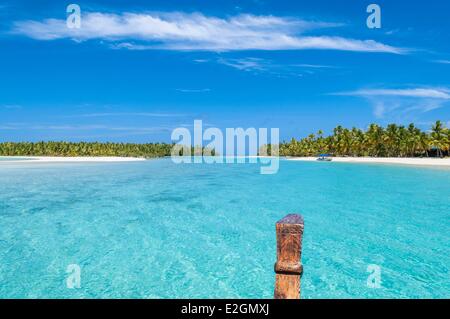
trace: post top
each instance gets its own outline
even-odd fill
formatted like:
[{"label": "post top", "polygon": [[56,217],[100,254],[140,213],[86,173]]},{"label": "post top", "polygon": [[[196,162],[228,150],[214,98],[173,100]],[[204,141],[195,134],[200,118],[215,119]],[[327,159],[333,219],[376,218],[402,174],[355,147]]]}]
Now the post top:
[{"label": "post top", "polygon": [[277,222],[277,224],[299,224],[303,225],[304,223],[303,217],[299,214],[289,214]]}]

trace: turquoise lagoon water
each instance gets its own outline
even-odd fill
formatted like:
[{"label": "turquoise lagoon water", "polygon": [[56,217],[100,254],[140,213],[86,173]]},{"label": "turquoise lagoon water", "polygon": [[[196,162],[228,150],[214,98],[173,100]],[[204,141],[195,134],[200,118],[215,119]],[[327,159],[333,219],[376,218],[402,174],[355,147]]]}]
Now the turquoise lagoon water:
[{"label": "turquoise lagoon water", "polygon": [[[281,161],[280,172],[274,175],[259,175],[259,165],[175,165],[169,159],[129,163],[37,164],[0,164],[0,298],[39,298],[169,298],[271,298],[273,294],[275,250],[275,222],[287,213],[301,212],[305,220],[302,291],[303,298],[450,298],[449,254],[450,214],[450,170],[399,166]],[[66,287],[67,267],[72,263],[81,267],[81,288],[72,290]],[[377,264],[381,270],[381,288],[375,289],[367,287],[367,266]]]}]

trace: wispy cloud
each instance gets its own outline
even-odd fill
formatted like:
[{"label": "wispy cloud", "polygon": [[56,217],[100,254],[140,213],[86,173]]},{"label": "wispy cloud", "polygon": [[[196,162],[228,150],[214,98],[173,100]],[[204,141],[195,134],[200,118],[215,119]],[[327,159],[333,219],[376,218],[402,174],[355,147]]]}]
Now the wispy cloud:
[{"label": "wispy cloud", "polygon": [[221,58],[217,59],[217,63],[225,65],[239,70],[246,71],[261,71],[266,70],[269,68],[270,62],[267,60],[262,59],[258,58],[249,57],[247,58],[232,59],[230,58]]},{"label": "wispy cloud", "polygon": [[207,16],[200,13],[132,13],[114,14],[95,12],[83,13],[81,29],[70,29],[66,27],[66,21],[62,19],[48,19],[40,21],[32,20],[18,21],[14,23],[12,33],[21,34],[39,40],[72,39],[76,41],[99,39],[107,41],[115,48],[121,48],[141,50],[146,49],[187,50],[227,51],[240,50],[297,50],[314,49],[368,52],[380,52],[400,54],[406,50],[371,40],[362,40],[333,36],[304,35],[311,31],[315,31],[325,28],[335,28],[342,24],[317,21],[308,21],[285,17],[269,16],[258,16],[247,14],[242,14],[226,18]]},{"label": "wispy cloud", "polygon": [[21,105],[13,104],[7,104],[5,105],[1,105],[0,108],[11,110],[15,110],[22,109],[22,106]]},{"label": "wispy cloud", "polygon": [[335,95],[361,96],[365,97],[386,96],[409,97],[425,98],[442,99],[446,100],[450,99],[450,90],[443,88],[412,88],[408,89],[365,89],[354,91],[347,92],[333,93]]},{"label": "wispy cloud", "polygon": [[434,62],[436,63],[445,64],[450,64],[450,60],[435,60]]},{"label": "wispy cloud", "polygon": [[52,124],[29,124],[23,123],[19,124],[11,123],[7,123],[5,124],[0,124],[0,129],[5,130],[21,130],[54,131],[91,131],[95,130],[106,131],[126,131],[147,133],[160,132],[165,132],[170,131],[174,128],[168,126],[148,127],[122,126],[111,126],[96,124],[81,125],[65,124],[60,124],[56,125]]},{"label": "wispy cloud", "polygon": [[194,62],[199,63],[205,63],[210,61],[207,59],[195,59]]},{"label": "wispy cloud", "polygon": [[209,92],[212,90],[208,88],[200,89],[183,89],[179,88],[175,90],[182,93],[204,93]]},{"label": "wispy cloud", "polygon": [[291,66],[293,66],[305,68],[319,69],[330,68],[336,68],[336,66],[327,65],[309,64],[295,64]]},{"label": "wispy cloud", "polygon": [[203,63],[208,62],[213,62],[217,63],[242,71],[251,72],[254,74],[267,74],[279,77],[300,77],[306,74],[313,74],[321,70],[337,68],[335,66],[312,64],[286,63],[278,63],[271,60],[253,57],[235,58],[229,58],[221,57],[215,60],[210,60],[202,61]]},{"label": "wispy cloud", "polygon": [[354,91],[333,93],[331,95],[350,96],[362,97],[368,100],[372,106],[374,116],[379,119],[384,118],[396,119],[400,120],[412,117],[438,109],[446,105],[450,100],[450,90],[446,88],[405,88],[400,89],[363,89]]},{"label": "wispy cloud", "polygon": [[153,117],[157,118],[166,117],[181,117],[186,116],[185,114],[169,113],[161,113],[141,112],[111,112],[107,113],[89,113],[67,116],[65,117],[79,117],[83,118],[106,117],[121,117],[125,116],[136,117]]}]

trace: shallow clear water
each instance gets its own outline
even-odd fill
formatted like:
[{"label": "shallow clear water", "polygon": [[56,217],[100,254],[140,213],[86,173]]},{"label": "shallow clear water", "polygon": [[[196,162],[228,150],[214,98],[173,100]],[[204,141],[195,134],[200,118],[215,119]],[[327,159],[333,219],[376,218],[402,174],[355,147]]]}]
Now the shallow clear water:
[{"label": "shallow clear water", "polygon": [[[450,170],[396,166],[282,161],[279,173],[275,175],[259,175],[259,165],[175,165],[169,159],[128,163],[38,164],[0,164],[0,297],[38,298],[126,297],[149,298],[229,298],[234,297],[257,298],[271,298],[273,294],[275,250],[275,222],[288,213],[301,212],[305,220],[303,260],[302,298],[387,298],[450,298],[449,256],[450,212]],[[81,266],[81,289],[66,288],[67,268],[71,263]],[[369,264],[381,266],[381,288],[374,289],[367,286]]]}]

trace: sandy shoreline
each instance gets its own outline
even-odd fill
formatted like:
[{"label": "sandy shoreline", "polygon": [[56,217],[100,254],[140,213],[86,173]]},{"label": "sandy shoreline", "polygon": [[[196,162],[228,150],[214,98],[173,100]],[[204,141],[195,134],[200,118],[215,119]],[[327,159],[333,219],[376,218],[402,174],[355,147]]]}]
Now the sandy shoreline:
[{"label": "sandy shoreline", "polygon": [[[385,158],[363,157],[332,157],[332,162],[357,163],[366,163],[389,164],[409,165],[426,166],[446,166],[450,167],[450,158],[441,159],[439,158]],[[291,157],[287,160],[298,161],[317,161],[317,157]]]},{"label": "sandy shoreline", "polygon": [[[103,162],[126,162],[145,161],[145,158],[127,157],[55,157],[33,156],[0,156],[0,164],[5,163],[56,163]],[[441,159],[439,158],[385,158],[363,157],[332,157],[332,162],[356,163],[392,164],[424,166],[443,166],[450,167],[450,158]],[[286,159],[290,161],[317,161],[317,157],[287,157]]]},{"label": "sandy shoreline", "polygon": [[33,156],[0,156],[0,164],[3,163],[50,163],[83,162],[123,162],[144,161],[144,158],[128,157],[55,157]]}]

